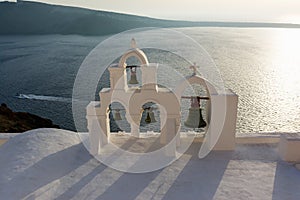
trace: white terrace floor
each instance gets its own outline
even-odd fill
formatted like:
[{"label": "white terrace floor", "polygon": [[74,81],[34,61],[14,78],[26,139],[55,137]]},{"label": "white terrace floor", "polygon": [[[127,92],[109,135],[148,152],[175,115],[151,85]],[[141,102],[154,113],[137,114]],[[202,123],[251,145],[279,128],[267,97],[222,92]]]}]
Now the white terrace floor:
[{"label": "white terrace floor", "polygon": [[[200,160],[197,156],[201,143],[195,142],[181,158],[166,168],[157,171],[141,174],[123,173],[105,166],[90,156],[78,138],[76,133],[55,129],[38,129],[14,137],[0,147],[0,199],[112,199],[178,199],[182,200],[195,199],[235,199],[282,200],[287,199],[300,200],[300,172],[291,164],[282,161],[277,157],[277,144],[238,144],[235,152],[212,152],[205,158]],[[112,140],[119,144],[130,141],[132,145],[140,145],[144,142],[138,141],[132,142],[132,138],[116,137]]]}]

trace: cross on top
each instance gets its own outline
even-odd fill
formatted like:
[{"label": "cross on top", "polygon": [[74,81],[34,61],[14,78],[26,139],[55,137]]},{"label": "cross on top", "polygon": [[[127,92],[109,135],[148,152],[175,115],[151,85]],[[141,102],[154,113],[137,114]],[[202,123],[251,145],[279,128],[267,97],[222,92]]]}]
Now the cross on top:
[{"label": "cross on top", "polygon": [[192,75],[194,75],[192,76],[196,75],[197,71],[197,69],[196,66],[197,68],[195,61],[191,67],[190,65],[190,69],[194,70],[193,71]]},{"label": "cross on top", "polygon": [[134,38],[132,38],[131,43],[131,48],[137,48],[137,44]]}]

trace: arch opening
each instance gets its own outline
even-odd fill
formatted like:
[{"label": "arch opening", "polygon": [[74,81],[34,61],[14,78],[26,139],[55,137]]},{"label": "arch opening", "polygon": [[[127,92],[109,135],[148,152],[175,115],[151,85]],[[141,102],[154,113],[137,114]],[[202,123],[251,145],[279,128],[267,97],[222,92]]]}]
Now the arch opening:
[{"label": "arch opening", "polygon": [[117,101],[113,102],[108,106],[109,112],[109,116],[110,122],[109,124],[111,133],[112,132],[123,132],[130,133],[131,131],[131,127],[126,117],[126,110],[124,106],[119,102],[115,102]]},{"label": "arch opening", "polygon": [[132,50],[131,50],[126,53],[120,58],[119,63],[119,67],[126,67],[126,62],[128,58],[134,56],[132,57],[136,57],[139,60],[141,64],[148,64],[148,60],[147,57],[143,51],[139,49],[134,49]]},{"label": "arch opening", "polygon": [[205,99],[210,97],[209,93],[206,87],[201,84],[192,83],[192,84],[185,88],[181,95],[181,103],[180,101],[181,109],[181,127],[180,131],[183,132],[193,131],[197,134],[205,134],[206,131],[209,125],[210,99]]},{"label": "arch opening", "polygon": [[[128,66],[134,66],[130,68],[126,68],[126,70],[127,84],[129,88],[132,87],[140,87],[142,84],[142,75],[140,67],[143,64],[140,59],[139,60],[136,56],[132,55],[133,56],[128,57],[125,63],[127,67]],[[137,67],[134,67],[135,66]]]},{"label": "arch opening", "polygon": [[147,102],[142,105],[142,109],[143,111],[141,117],[139,131],[140,129],[140,133],[153,132],[153,134],[157,134],[161,132],[161,115],[160,106],[154,102],[152,101],[148,101],[150,102]]},{"label": "arch opening", "polygon": [[162,116],[164,112],[164,111],[161,106],[157,103],[153,101],[148,101],[142,105],[141,110],[141,117],[139,127],[140,134],[140,138],[138,140],[142,147],[141,148],[143,152],[151,152],[156,151],[163,147],[163,146],[160,141],[161,131],[162,126],[164,122],[164,120]]}]

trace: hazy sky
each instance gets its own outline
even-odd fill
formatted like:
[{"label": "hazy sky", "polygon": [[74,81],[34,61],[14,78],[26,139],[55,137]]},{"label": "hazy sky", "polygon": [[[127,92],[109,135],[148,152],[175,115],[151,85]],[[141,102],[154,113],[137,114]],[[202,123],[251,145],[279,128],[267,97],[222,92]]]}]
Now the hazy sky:
[{"label": "hazy sky", "polygon": [[300,23],[300,0],[40,0],[38,1],[56,4],[78,6],[88,8],[134,14],[158,18],[173,19],[179,19],[201,21],[255,21],[260,22],[264,21],[269,22],[281,22]]}]

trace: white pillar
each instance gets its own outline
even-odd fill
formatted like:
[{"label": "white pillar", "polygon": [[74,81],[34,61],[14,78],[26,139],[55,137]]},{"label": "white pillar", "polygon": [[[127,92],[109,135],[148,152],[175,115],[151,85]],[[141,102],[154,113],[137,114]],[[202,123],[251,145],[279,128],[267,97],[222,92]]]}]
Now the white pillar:
[{"label": "white pillar", "polygon": [[143,89],[148,90],[157,90],[157,68],[158,68],[157,64],[148,64],[146,65],[142,65],[141,67],[142,77],[142,81]]},{"label": "white pillar", "polygon": [[141,115],[139,114],[135,115],[131,115],[131,120],[128,120],[128,118],[126,119],[130,122],[131,130],[131,135],[138,138],[140,137],[140,129],[139,131],[140,125]]},{"label": "white pillar", "polygon": [[106,112],[104,115],[100,115],[100,102],[92,101],[87,107],[87,117],[86,115],[88,126],[87,126],[89,133],[90,148],[90,152],[92,155],[96,155],[100,153],[101,148],[107,144],[109,140],[110,133],[110,129],[109,122],[108,114]]},{"label": "white pillar", "polygon": [[176,146],[179,147],[181,143],[180,138],[180,122],[181,118],[179,115],[176,119],[175,130],[175,134],[177,134],[176,137]]},{"label": "white pillar", "polygon": [[87,116],[88,128],[89,134],[90,148],[90,152],[92,155],[96,155],[99,154],[100,148],[100,134],[99,130],[100,126],[99,125],[97,116]]},{"label": "white pillar", "polygon": [[110,77],[110,81],[111,89],[118,90],[126,90],[128,87],[127,83],[126,68],[122,68],[117,66],[112,66],[107,69],[109,69]]},{"label": "white pillar", "polygon": [[177,138],[175,138],[176,134],[176,118],[168,118],[167,117],[166,122],[164,127],[162,127],[160,139],[161,144],[167,145],[165,147],[165,152],[166,156],[171,156],[171,157],[176,155],[176,150]]},{"label": "white pillar", "polygon": [[211,95],[211,105],[213,105],[211,108],[211,119],[208,130],[207,135],[209,143],[210,148],[213,148],[213,150],[235,150],[235,142],[236,126],[237,116],[238,96],[231,91],[226,89],[226,94]]},{"label": "white pillar", "polygon": [[98,117],[98,119],[101,129],[99,129],[101,134],[100,135],[100,148],[101,148],[109,142],[110,138],[110,122],[108,114],[106,115],[102,115]]}]

